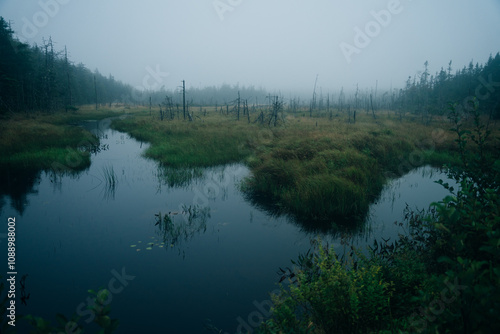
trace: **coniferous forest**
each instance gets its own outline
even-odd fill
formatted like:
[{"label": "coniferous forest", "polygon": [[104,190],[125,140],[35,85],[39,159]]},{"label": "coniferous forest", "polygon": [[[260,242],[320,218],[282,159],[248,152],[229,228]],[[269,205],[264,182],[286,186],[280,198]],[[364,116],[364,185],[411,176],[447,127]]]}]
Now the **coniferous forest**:
[{"label": "coniferous forest", "polygon": [[55,43],[50,37],[41,45],[29,45],[22,43],[13,37],[13,32],[4,18],[0,17],[0,112],[24,112],[28,113],[33,111],[52,112],[62,110],[85,104],[94,104],[96,100],[100,103],[107,103],[130,98],[132,87],[117,81],[112,76],[106,77],[99,73],[90,71],[82,64],[74,65],[69,58],[67,50],[56,50]]}]

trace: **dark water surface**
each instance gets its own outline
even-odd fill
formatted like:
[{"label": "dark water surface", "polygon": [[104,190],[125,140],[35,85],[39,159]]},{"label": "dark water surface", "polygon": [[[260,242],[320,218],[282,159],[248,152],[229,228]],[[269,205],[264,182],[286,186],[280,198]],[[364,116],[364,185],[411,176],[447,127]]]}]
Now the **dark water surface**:
[{"label": "dark water surface", "polygon": [[[44,172],[31,177],[31,188],[21,196],[5,190],[0,192],[0,218],[6,227],[8,217],[16,217],[16,248],[18,279],[26,273],[25,294],[31,294],[26,306],[17,299],[17,314],[32,314],[53,320],[56,313],[69,315],[76,313],[82,316],[82,323],[90,322],[92,315],[86,308],[89,289],[108,288],[111,292],[111,316],[120,320],[119,333],[203,333],[205,324],[211,324],[226,333],[236,333],[238,329],[252,330],[268,311],[269,292],[277,288],[277,268],[290,265],[290,261],[310,248],[310,241],[317,237],[284,217],[273,217],[246,202],[236,185],[250,172],[243,165],[232,165],[182,173],[162,169],[153,161],[142,158],[141,154],[147,146],[122,133],[109,129],[109,120],[98,122],[87,122],[85,126],[101,137],[101,150],[93,156],[90,168],[75,175],[59,176]],[[405,203],[422,208],[446,195],[446,191],[432,181],[444,177],[434,169],[425,167],[391,182],[385,189],[378,202],[372,205],[366,229],[354,238],[357,245],[372,244],[374,238],[395,238],[400,230],[392,223],[402,218]],[[340,248],[338,237],[323,235],[323,239]],[[0,241],[6,247],[6,234],[2,234]]]}]

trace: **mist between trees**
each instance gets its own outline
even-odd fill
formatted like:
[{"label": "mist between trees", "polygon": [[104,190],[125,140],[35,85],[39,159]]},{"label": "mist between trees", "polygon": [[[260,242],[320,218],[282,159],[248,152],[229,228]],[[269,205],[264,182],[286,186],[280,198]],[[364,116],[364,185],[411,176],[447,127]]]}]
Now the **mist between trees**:
[{"label": "mist between trees", "polygon": [[[211,105],[227,108],[243,102],[249,106],[258,106],[272,103],[271,94],[263,88],[224,84],[218,87],[187,88],[184,92],[181,85],[172,90],[166,90],[164,86],[156,90],[139,90],[129,85],[116,80],[112,75],[106,77],[96,70],[93,72],[80,63],[76,65],[68,58],[68,50],[55,50],[54,43],[50,37],[40,45],[28,45],[19,41],[7,21],[0,16],[0,114],[22,112],[53,112],[63,110],[77,110],[76,106],[92,104],[96,107],[118,105],[126,107],[133,105],[150,105],[157,106],[165,102],[166,96],[172,105],[177,107]],[[419,115],[424,123],[428,123],[434,115],[444,115],[449,103],[459,101],[459,108],[468,109],[473,104],[479,104],[477,109],[495,119],[500,118],[500,53],[494,56],[490,55],[485,64],[472,63],[454,72],[451,61],[437,73],[430,74],[427,61],[415,75],[408,77],[402,88],[392,88],[388,90],[379,90],[377,86],[369,88],[346,89],[342,87],[337,91],[324,93],[317,84],[311,85],[312,97],[283,96],[274,92],[273,96],[279,95],[280,103],[286,106],[286,110],[294,112],[300,111],[312,117],[325,113],[333,119],[334,113],[345,112],[349,115],[349,122],[355,122],[356,112],[371,113],[376,119],[376,110],[392,110],[402,118],[406,112]],[[311,83],[304,83],[305,87]]]}]

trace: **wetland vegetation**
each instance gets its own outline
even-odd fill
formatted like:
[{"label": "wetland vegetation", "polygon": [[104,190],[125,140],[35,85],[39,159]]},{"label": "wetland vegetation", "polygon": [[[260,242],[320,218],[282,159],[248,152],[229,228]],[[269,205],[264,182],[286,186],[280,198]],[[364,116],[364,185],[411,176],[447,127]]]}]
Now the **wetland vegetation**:
[{"label": "wetland vegetation", "polygon": [[[298,218],[319,222],[332,222],[334,217],[349,217],[362,216],[381,190],[387,175],[400,175],[409,171],[408,166],[402,164],[410,158],[410,154],[418,155],[410,168],[415,168],[427,164],[438,165],[458,159],[450,134],[442,133],[436,134],[435,129],[449,125],[445,122],[436,123],[433,128],[410,118],[401,123],[391,112],[380,112],[376,121],[369,115],[359,115],[356,124],[349,124],[345,115],[338,116],[331,120],[326,117],[304,117],[301,112],[287,114],[283,126],[276,128],[235,120],[233,115],[225,115],[207,106],[205,115],[194,114],[199,120],[192,122],[174,120],[159,122],[157,116],[151,116],[146,112],[138,113],[129,118],[115,121],[112,127],[129,133],[137,139],[152,143],[144,155],[170,167],[214,166],[223,163],[244,162],[252,169],[252,175],[242,184],[242,189],[252,198],[263,201],[283,213],[290,213]],[[253,112],[252,119],[260,113]]]},{"label": "wetland vegetation", "polygon": [[9,117],[4,115],[0,123],[0,168],[43,170],[50,170],[57,166],[69,165],[76,170],[85,169],[90,163],[90,151],[99,144],[99,140],[89,132],[80,127],[76,126],[77,122],[87,119],[101,119],[122,114],[116,111],[102,111],[97,112],[83,108],[83,110],[75,111],[68,113],[47,114],[15,115]]}]

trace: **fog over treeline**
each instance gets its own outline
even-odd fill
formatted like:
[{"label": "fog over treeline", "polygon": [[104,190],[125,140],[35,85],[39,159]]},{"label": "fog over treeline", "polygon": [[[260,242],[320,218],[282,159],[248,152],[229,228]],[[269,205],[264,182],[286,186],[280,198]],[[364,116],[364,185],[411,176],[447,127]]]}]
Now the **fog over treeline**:
[{"label": "fog over treeline", "polygon": [[452,59],[454,72],[470,63],[485,63],[491,53],[495,55],[500,44],[500,3],[496,0],[473,2],[466,0],[419,1],[401,0],[346,1],[260,0],[247,1],[211,0],[176,1],[172,0],[151,0],[140,2],[128,0],[86,1],[51,0],[29,1],[2,0],[0,4],[0,13],[10,25],[16,38],[29,45],[42,45],[51,37],[57,53],[67,47],[69,59],[76,64],[82,63],[93,72],[97,70],[106,77],[113,77],[139,90],[159,90],[162,86],[167,91],[176,91],[184,79],[188,88],[219,87],[223,85],[261,88],[276,95],[293,96],[310,99],[315,87],[318,95],[354,93],[356,88],[380,92],[404,87],[407,77],[422,73],[427,60],[430,74],[435,74]]},{"label": "fog over treeline", "polygon": [[[427,60],[420,69],[416,69],[417,74],[409,76],[403,86],[386,89],[379,88],[377,83],[371,87],[342,88],[333,92],[326,91],[314,84],[309,95],[285,95],[278,91],[270,91],[252,86],[221,84],[220,86],[194,87],[189,83],[184,83],[187,104],[191,106],[212,105],[233,105],[237,99],[251,105],[264,105],[270,102],[270,96],[277,96],[294,111],[303,108],[311,110],[322,110],[331,108],[373,111],[377,109],[405,110],[431,114],[441,113],[447,108],[449,103],[458,103],[464,105],[474,100],[484,112],[488,112],[497,117],[500,113],[499,108],[500,57],[498,53],[490,56],[484,64],[472,62],[460,69],[454,69],[452,59],[437,72],[431,74]],[[18,40],[6,19],[0,17],[0,109],[2,113],[40,111],[50,112],[63,109],[72,109],[79,105],[89,104],[104,105],[158,105],[164,103],[166,99],[175,105],[182,103],[182,81],[175,89],[166,89],[164,86],[141,90],[115,79],[112,75],[104,76],[98,70],[92,71],[80,63],[75,65],[68,56],[68,49],[56,50],[55,43],[51,38],[44,40],[42,45],[29,45]]]},{"label": "fog over treeline", "polygon": [[[176,90],[165,90],[164,86],[156,90],[139,90],[129,85],[117,80],[111,75],[105,76],[97,70],[91,71],[82,63],[74,64],[68,56],[67,50],[56,50],[54,41],[50,38],[41,45],[29,45],[21,42],[14,37],[14,32],[4,18],[0,16],[0,108],[1,112],[40,111],[49,112],[86,104],[110,105],[117,104],[149,104],[150,100],[156,105],[164,100],[165,96],[171,96],[177,104],[181,99],[180,88]],[[242,86],[224,84],[218,87],[194,88],[187,87],[187,98],[189,103],[198,105],[205,104],[228,103],[236,98],[239,91],[242,98],[264,102],[267,94],[266,90]]]}]

